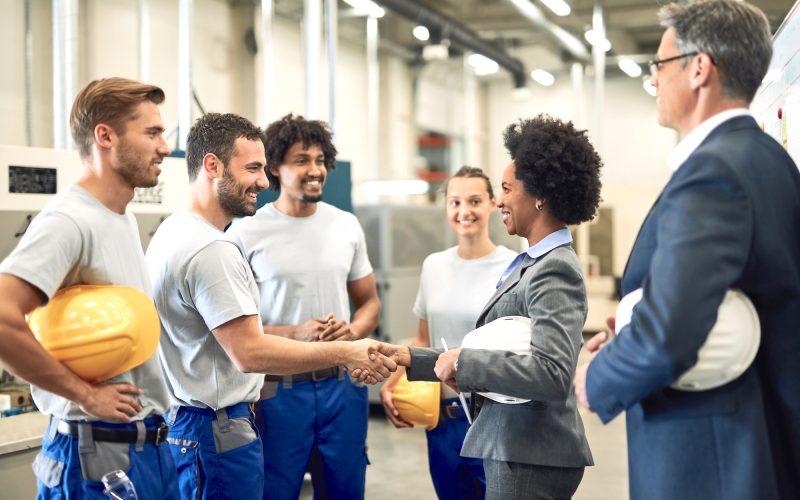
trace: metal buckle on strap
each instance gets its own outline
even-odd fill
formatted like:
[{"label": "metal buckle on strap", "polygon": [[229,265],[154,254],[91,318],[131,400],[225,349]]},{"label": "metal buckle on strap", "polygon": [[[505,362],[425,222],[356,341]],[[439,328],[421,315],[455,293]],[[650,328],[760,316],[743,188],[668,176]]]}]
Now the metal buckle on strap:
[{"label": "metal buckle on strap", "polygon": [[156,434],[154,444],[157,446],[166,441],[169,433],[169,426],[165,422],[161,422],[163,423],[156,429]]}]

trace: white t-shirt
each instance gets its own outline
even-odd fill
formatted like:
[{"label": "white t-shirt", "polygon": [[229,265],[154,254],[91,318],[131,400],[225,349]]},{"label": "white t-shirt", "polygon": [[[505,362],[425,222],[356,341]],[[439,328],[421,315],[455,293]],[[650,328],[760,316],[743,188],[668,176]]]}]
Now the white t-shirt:
[{"label": "white t-shirt", "polygon": [[[119,214],[109,209],[81,187],[72,185],[52,198],[29,226],[17,247],[0,265],[0,272],[13,275],[38,288],[50,299],[59,289],[79,284],[100,285],[122,285],[136,288],[150,295],[151,288],[140,240],[136,218],[129,212]],[[142,389],[142,393],[137,399],[143,408],[135,419],[139,420],[166,411],[169,401],[158,357],[154,355],[142,365],[110,379],[108,383],[129,383]],[[32,386],[32,397],[42,413],[69,420],[98,420],[82,412],[77,405],[62,397]]]},{"label": "white t-shirt", "polygon": [[442,348],[441,338],[445,339],[448,348],[456,348],[460,346],[464,336],[475,328],[478,317],[486,304],[495,292],[498,279],[517,254],[503,246],[497,246],[493,252],[480,258],[467,260],[460,258],[455,247],[429,255],[423,263],[419,289],[413,311],[417,317],[428,322],[430,338],[432,347]]},{"label": "white t-shirt", "polygon": [[367,256],[364,234],[355,216],[323,202],[319,202],[313,215],[306,217],[292,217],[279,212],[272,203],[265,205],[254,216],[237,220],[227,232],[228,237],[240,246],[251,266],[262,298],[260,311],[262,320],[269,325],[298,325],[333,312],[337,319],[350,320],[350,312],[347,282],[360,279],[373,272]]},{"label": "white t-shirt", "polygon": [[257,401],[264,375],[241,373],[213,335],[212,330],[240,316],[258,315],[259,294],[250,268],[237,247],[225,238],[224,233],[196,213],[175,212],[160,225],[149,245],[146,256],[153,285],[153,295],[161,319],[162,331],[159,351],[167,378],[167,384],[174,403],[183,405],[219,409],[238,403]]}]

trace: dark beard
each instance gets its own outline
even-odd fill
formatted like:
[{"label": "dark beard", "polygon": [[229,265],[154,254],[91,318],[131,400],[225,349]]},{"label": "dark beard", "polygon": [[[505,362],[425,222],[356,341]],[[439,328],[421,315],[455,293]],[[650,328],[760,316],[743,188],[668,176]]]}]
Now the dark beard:
[{"label": "dark beard", "polygon": [[255,204],[251,205],[247,200],[248,189],[238,184],[230,173],[226,166],[218,186],[218,196],[220,207],[233,217],[238,217],[251,216],[255,214],[256,210]]},{"label": "dark beard", "polygon": [[307,203],[318,203],[318,202],[322,201],[322,195],[310,196],[312,195],[303,194],[303,196],[302,200]]}]

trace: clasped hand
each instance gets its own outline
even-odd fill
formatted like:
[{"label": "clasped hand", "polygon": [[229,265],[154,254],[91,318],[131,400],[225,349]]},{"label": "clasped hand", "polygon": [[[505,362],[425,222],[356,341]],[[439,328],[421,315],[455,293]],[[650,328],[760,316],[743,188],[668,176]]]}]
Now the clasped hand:
[{"label": "clasped hand", "polygon": [[397,352],[399,347],[370,339],[362,339],[346,343],[349,349],[348,362],[344,366],[350,373],[353,378],[365,383],[372,384],[382,381],[397,369],[398,362],[401,358]]}]

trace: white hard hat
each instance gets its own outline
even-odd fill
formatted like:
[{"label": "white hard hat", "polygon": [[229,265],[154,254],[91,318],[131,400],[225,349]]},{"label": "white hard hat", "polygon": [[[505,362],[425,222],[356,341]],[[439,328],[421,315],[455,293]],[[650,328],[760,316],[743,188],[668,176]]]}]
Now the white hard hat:
[{"label": "white hard hat", "polygon": [[[705,342],[699,350],[696,364],[680,376],[671,386],[675,389],[689,391],[700,391],[712,389],[728,383],[740,376],[752,363],[757,353],[760,341],[760,323],[755,307],[745,294],[738,290],[728,290],[717,312],[717,321],[711,329]],[[641,287],[623,297],[617,309],[615,330],[618,334],[631,320],[633,307],[643,298]]]},{"label": "white hard hat", "polygon": [[[464,338],[461,345],[462,348],[508,351],[522,355],[531,355],[531,319],[519,316],[508,316],[496,319],[468,333]],[[524,403],[531,400],[517,398],[493,392],[481,392],[480,394],[497,402],[509,404],[517,404]]]}]

